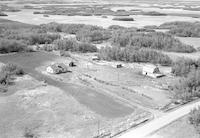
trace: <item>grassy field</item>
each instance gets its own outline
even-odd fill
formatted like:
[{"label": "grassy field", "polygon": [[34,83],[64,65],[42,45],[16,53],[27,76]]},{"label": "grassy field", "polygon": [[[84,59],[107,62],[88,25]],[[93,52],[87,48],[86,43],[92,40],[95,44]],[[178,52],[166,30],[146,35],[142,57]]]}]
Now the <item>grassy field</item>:
[{"label": "grassy field", "polygon": [[[5,119],[0,121],[3,126],[0,126],[0,131],[3,131],[0,136],[21,136],[27,127],[42,137],[44,135],[49,137],[62,135],[60,137],[79,137],[83,136],[87,138],[92,136],[97,135],[98,121],[100,125],[101,131],[108,131],[114,134],[131,127],[130,124],[135,123],[134,119],[143,119],[139,116],[150,117],[150,113],[141,108],[131,104],[130,103],[115,96],[107,93],[105,89],[98,87],[93,87],[86,85],[85,80],[81,80],[79,77],[91,70],[86,67],[87,64],[83,64],[83,61],[80,61],[83,66],[79,66],[74,69],[71,69],[72,73],[63,74],[54,76],[48,74],[42,73],[51,62],[63,62],[66,64],[67,59],[58,56],[52,53],[40,52],[36,52],[32,53],[23,53],[8,55],[1,55],[0,61],[4,63],[12,62],[24,67],[25,72],[34,78],[20,78],[16,80],[15,85],[9,87],[8,93],[2,94],[0,96],[0,106],[2,106],[0,113],[0,117]],[[16,116],[17,118],[11,114],[13,108],[16,108],[15,113],[21,117]],[[9,132],[12,123],[16,125],[10,133]],[[6,98],[13,104],[7,104],[7,102],[3,102]],[[43,84],[44,79],[48,85],[43,87]],[[42,120],[43,124],[38,123],[38,119]],[[6,119],[4,114],[10,114]],[[20,113],[23,107],[23,115],[19,114]],[[14,103],[18,106],[12,107]],[[47,118],[43,118],[44,116],[48,116]],[[11,123],[7,123],[9,119]],[[52,120],[48,120],[50,117]],[[62,122],[68,122],[67,124]],[[54,130],[55,125],[56,129]]]},{"label": "grassy field", "polygon": [[190,45],[197,49],[200,47],[200,38],[186,37],[177,37],[181,42],[186,44],[189,45]]},{"label": "grassy field", "polygon": [[188,116],[186,116],[182,118],[161,129],[151,136],[148,138],[199,138],[200,136],[193,127],[193,126],[189,124],[188,120]]}]

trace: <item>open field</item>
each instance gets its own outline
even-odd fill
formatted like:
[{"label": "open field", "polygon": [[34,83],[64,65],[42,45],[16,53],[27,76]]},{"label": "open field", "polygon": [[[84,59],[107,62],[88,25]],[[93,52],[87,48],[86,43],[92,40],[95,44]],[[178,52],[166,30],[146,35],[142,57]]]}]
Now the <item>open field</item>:
[{"label": "open field", "polygon": [[[2,100],[4,97],[18,100],[15,102],[20,102],[20,106],[24,106],[21,102],[29,103],[31,107],[26,107],[33,112],[36,112],[43,107],[39,107],[32,106],[38,103],[42,106],[42,101],[48,108],[40,112],[45,114],[57,116],[56,113],[60,112],[58,107],[55,107],[55,114],[52,114],[52,107],[49,106],[54,103],[58,106],[67,106],[71,110],[62,110],[62,116],[57,118],[63,120],[77,120],[77,123],[73,122],[74,125],[66,124],[72,128],[67,129],[65,124],[60,125],[57,119],[54,123],[61,132],[59,132],[65,136],[72,136],[79,137],[83,135],[86,137],[90,137],[92,135],[97,135],[95,126],[99,124],[95,122],[99,122],[102,133],[109,131],[112,135],[119,132],[119,129],[126,129],[130,127],[135,123],[133,119],[137,119],[140,116],[144,116],[144,118],[151,118],[150,112],[146,111],[147,107],[140,108],[137,105],[114,94],[107,93],[106,90],[98,86],[102,86],[102,84],[95,85],[96,81],[93,88],[83,79],[79,78],[83,76],[88,72],[93,72],[93,69],[87,69],[86,64],[83,64],[83,61],[80,61],[81,66],[74,70],[72,68],[72,73],[55,76],[50,75],[45,73],[45,70],[48,63],[59,61],[67,61],[66,59],[60,58],[54,54],[43,52],[36,52],[32,53],[24,53],[9,55],[1,56],[0,61],[4,63],[11,62],[16,63],[23,67],[26,72],[33,77],[39,81],[31,81],[28,76],[26,83],[18,81],[15,85],[10,87],[8,94],[4,95],[2,93]],[[85,117],[83,111],[92,113],[88,118],[92,119],[90,121],[82,122],[80,118],[76,119],[70,114],[76,112],[72,106],[74,104],[79,104],[81,111],[76,111]],[[44,129],[46,133],[46,128],[40,128],[41,124],[34,124],[39,126],[33,126],[34,128],[37,127],[37,132],[40,136],[44,135],[51,136],[51,134],[44,134]],[[17,128],[20,136],[25,127],[27,120],[23,120],[19,119],[19,124],[24,126],[21,128]],[[44,80],[49,84],[45,87],[41,84],[41,88],[37,86]],[[75,100],[70,102],[68,99],[58,100],[61,98],[70,97]],[[8,113],[12,111],[12,105],[6,105],[10,108],[6,108]],[[88,132],[84,126],[91,127],[92,130]],[[12,130],[15,132],[9,134],[8,132],[4,135],[14,135],[16,132],[16,130]],[[27,97],[26,99],[15,98],[20,94],[22,98]],[[61,103],[59,104],[55,101],[55,97],[61,97],[56,99]],[[64,101],[68,101],[72,105],[68,106]],[[6,128],[1,128],[7,131],[10,126],[6,126]],[[36,123],[38,122],[34,119],[29,122]],[[41,94],[36,94],[41,91],[45,93],[45,95]],[[11,121],[12,123],[16,121],[16,118],[12,117],[13,121]],[[52,135],[54,134],[58,135],[59,133],[53,131]],[[26,112],[32,113],[28,110],[24,110],[26,116]],[[13,93],[12,89],[18,90]],[[29,83],[31,87],[25,84]],[[47,129],[53,129],[51,124],[51,127]],[[81,133],[76,133],[77,131],[81,131]],[[28,117],[22,116],[23,119]],[[27,95],[32,97],[24,96],[22,95]],[[129,118],[132,120],[127,121]],[[67,133],[63,133],[64,130]],[[82,133],[89,132],[86,134]],[[63,116],[66,114],[68,116]],[[47,122],[52,123],[47,120]],[[144,100],[148,98],[144,98]],[[5,104],[8,102],[4,102]],[[121,124],[119,127],[119,123]],[[42,134],[40,133],[42,130]],[[53,99],[49,98],[52,97]]]},{"label": "open field", "polygon": [[184,116],[186,117],[181,118],[167,126],[163,128],[161,128],[161,129],[150,136],[147,138],[173,138],[171,137],[176,138],[199,138],[199,135],[191,124],[189,124],[188,120],[188,116]]},{"label": "open field", "polygon": [[187,58],[188,58],[196,60],[200,58],[200,55],[199,54],[200,52],[191,53],[183,53],[169,52],[163,52],[163,53],[168,55],[173,61],[175,61],[180,58],[184,58],[182,57]]},{"label": "open field", "polygon": [[[147,26],[158,26],[164,23],[176,21],[195,22],[200,22],[200,10],[198,10],[200,2],[196,1],[191,2],[175,0],[168,2],[160,0],[145,1],[147,0],[137,1],[128,0],[125,2],[113,0],[109,1],[105,0],[89,0],[86,2],[82,0],[61,0],[57,1],[53,0],[48,2],[43,0],[38,1],[30,0],[12,0],[0,2],[0,11],[8,15],[0,18],[0,53],[0,71],[3,64],[14,63],[22,67],[26,74],[22,76],[12,76],[10,85],[1,80],[5,78],[10,79],[11,73],[4,71],[0,77],[1,82],[0,89],[0,138],[58,138],[81,138],[114,137],[134,127],[133,134],[145,135],[158,130],[152,137],[157,138],[161,137],[165,138],[175,137],[180,138],[184,138],[188,137],[195,138],[199,136],[195,131],[187,122],[187,116],[183,118],[179,119],[181,116],[188,114],[192,107],[200,104],[200,102],[183,106],[182,105],[183,100],[175,99],[175,83],[180,82],[182,76],[176,76],[172,72],[176,59],[184,57],[195,59],[200,59],[199,45],[200,39],[188,37],[187,38],[172,36],[166,34],[167,29],[154,30],[162,33],[158,33],[153,30],[138,29]],[[53,63],[62,63],[67,66],[67,71],[63,73],[49,73],[47,67],[51,66],[53,71]],[[5,6],[14,7],[21,10],[16,12],[12,12],[2,8]],[[156,75],[164,75],[159,78],[148,77],[149,74]],[[145,66],[151,64],[151,67],[145,72]],[[45,24],[50,22],[63,23],[61,24]],[[76,66],[72,67],[68,63],[74,62]],[[76,25],[73,24],[87,24],[96,26]],[[129,133],[123,137],[127,136],[134,137]],[[177,110],[167,111],[177,107]],[[181,42],[177,41],[173,38],[178,38]],[[185,46],[184,44],[193,46],[194,47]],[[2,88],[6,87],[6,93]],[[133,27],[127,29],[122,27]],[[175,52],[165,52],[167,51],[177,51]],[[173,121],[174,122],[168,126],[167,125]]]},{"label": "open field", "polygon": [[188,45],[192,45],[194,48],[198,49],[200,46],[200,38],[188,37],[177,37],[180,41]]}]

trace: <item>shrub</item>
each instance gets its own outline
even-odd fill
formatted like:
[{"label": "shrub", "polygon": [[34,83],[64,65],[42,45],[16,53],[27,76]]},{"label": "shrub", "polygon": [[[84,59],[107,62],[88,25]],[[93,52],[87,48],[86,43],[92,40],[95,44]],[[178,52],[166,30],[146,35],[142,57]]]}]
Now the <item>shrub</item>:
[{"label": "shrub", "polygon": [[77,50],[84,53],[89,52],[97,52],[97,47],[91,44],[87,43],[80,43],[79,42],[78,47],[79,50]]},{"label": "shrub", "polygon": [[200,59],[196,61],[191,59],[184,58],[180,58],[172,64],[172,73],[177,76],[183,76],[185,77],[193,70],[199,69],[200,65]]},{"label": "shrub", "polygon": [[71,51],[77,51],[78,43],[74,40],[70,39],[66,39],[60,40],[62,39],[58,40],[55,40],[53,44],[54,44],[54,50],[58,50]]},{"label": "shrub", "polygon": [[0,39],[0,53],[4,53],[17,52],[25,51],[27,47],[26,44],[21,41],[10,39]]},{"label": "shrub", "polygon": [[28,40],[28,41],[30,45],[39,44],[49,44],[53,42],[55,40],[60,38],[60,35],[56,34],[52,34],[40,33],[32,33],[28,35],[26,33],[25,39]]},{"label": "shrub", "polygon": [[15,64],[9,63],[4,66],[2,68],[1,72],[4,73],[11,75],[24,75],[25,73],[23,69],[17,65]]},{"label": "shrub", "polygon": [[100,27],[94,26],[86,26],[82,28],[76,33],[77,40],[85,42],[91,42],[100,41],[107,40],[111,37],[111,33],[108,31]]},{"label": "shrub", "polygon": [[0,72],[0,84],[3,85],[8,85],[10,81],[10,75],[8,73],[4,72]]},{"label": "shrub", "polygon": [[49,52],[53,51],[54,47],[54,46],[50,44],[49,46],[49,44],[45,44],[42,48],[44,50]]},{"label": "shrub", "polygon": [[200,107],[194,109],[190,112],[189,116],[189,120],[190,124],[192,124],[198,133],[200,133]]},{"label": "shrub", "polygon": [[93,45],[88,43],[80,43],[79,41],[79,43],[72,39],[66,39],[62,40],[56,40],[54,43],[55,46],[54,49],[57,50],[69,51],[76,52],[82,52],[84,53],[89,52],[97,52],[97,50],[96,46]]}]

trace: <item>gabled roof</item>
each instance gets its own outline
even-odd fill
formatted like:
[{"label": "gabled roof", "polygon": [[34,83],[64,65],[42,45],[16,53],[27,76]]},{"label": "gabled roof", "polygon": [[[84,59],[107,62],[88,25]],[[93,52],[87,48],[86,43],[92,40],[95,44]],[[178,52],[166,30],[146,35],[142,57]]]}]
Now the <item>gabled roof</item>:
[{"label": "gabled roof", "polygon": [[157,66],[153,65],[152,65],[148,64],[150,65],[146,65],[143,67],[143,71],[151,73],[160,73],[159,68]]}]

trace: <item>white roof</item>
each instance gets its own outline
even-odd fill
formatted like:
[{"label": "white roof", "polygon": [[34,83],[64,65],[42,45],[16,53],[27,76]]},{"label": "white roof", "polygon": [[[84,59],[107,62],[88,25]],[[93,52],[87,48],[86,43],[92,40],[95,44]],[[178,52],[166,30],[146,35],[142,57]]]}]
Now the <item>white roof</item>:
[{"label": "white roof", "polygon": [[151,73],[154,73],[155,70],[159,71],[159,68],[157,66],[149,64],[150,65],[147,65],[143,66],[143,71]]}]

